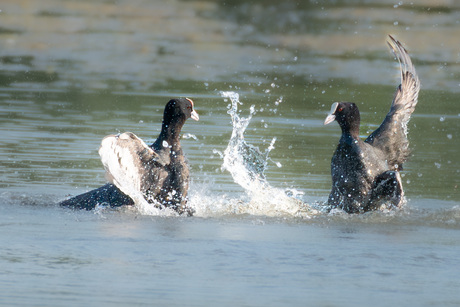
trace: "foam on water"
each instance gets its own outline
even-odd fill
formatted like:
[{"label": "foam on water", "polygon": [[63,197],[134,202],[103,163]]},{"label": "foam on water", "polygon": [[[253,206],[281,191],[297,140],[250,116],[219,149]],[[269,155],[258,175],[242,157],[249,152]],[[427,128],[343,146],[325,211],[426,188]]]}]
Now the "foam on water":
[{"label": "foam on water", "polygon": [[[307,218],[318,212],[303,202],[299,198],[303,193],[290,189],[285,190],[273,187],[267,182],[264,173],[268,165],[270,152],[274,147],[277,138],[273,138],[268,148],[263,151],[245,141],[244,133],[250,122],[255,111],[254,106],[250,106],[250,113],[248,117],[241,117],[238,111],[238,106],[243,104],[239,100],[238,92],[221,92],[221,96],[230,100],[228,112],[232,120],[232,134],[227,147],[223,153],[215,150],[223,159],[222,169],[230,173],[234,181],[244,189],[247,194],[238,199],[229,199],[224,196],[218,197],[192,194],[190,204],[195,208],[197,216],[206,216],[220,214],[245,214],[271,216],[282,216],[303,217]],[[210,201],[205,201],[208,196]]]},{"label": "foam on water", "polygon": [[[310,219],[294,219],[305,223],[360,225],[373,225],[384,224],[390,227],[407,226],[418,226],[451,229],[460,229],[460,207],[457,202],[444,201],[432,199],[420,199],[409,202],[407,206],[400,210],[374,211],[361,214],[348,214],[339,210],[334,210],[326,214],[315,215]],[[272,211],[270,207],[265,209],[257,208],[253,205],[254,200],[248,195],[232,198],[225,195],[218,196],[209,194],[205,186],[191,189],[190,204],[197,211],[195,216],[204,217],[223,217],[252,214],[256,215],[275,216],[289,219],[289,215],[285,210],[281,210],[274,214],[266,213]],[[61,199],[53,194],[46,194],[34,195],[7,191],[0,193],[0,202],[2,209],[10,213],[13,208],[29,208],[33,210],[43,208],[54,208]],[[178,215],[174,210],[160,210],[151,205],[144,211],[138,207],[125,206],[115,209],[100,205],[90,212],[103,219],[119,212],[124,216],[131,216],[144,215],[165,217]],[[300,216],[313,216],[309,215],[295,214],[291,217]],[[77,211],[82,214],[86,214],[87,210]],[[61,209],[68,211],[65,207]]]}]

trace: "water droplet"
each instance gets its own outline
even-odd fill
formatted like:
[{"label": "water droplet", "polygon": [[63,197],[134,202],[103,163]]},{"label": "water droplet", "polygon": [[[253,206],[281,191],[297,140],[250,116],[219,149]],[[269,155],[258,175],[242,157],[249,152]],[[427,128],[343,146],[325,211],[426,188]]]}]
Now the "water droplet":
[{"label": "water droplet", "polygon": [[437,162],[434,163],[435,165],[438,169],[441,168],[441,164]]},{"label": "water droplet", "polygon": [[444,122],[445,121],[445,117],[443,116],[440,117],[440,122]]},{"label": "water droplet", "polygon": [[189,139],[191,138],[197,141],[198,141],[198,139],[194,134],[188,133],[184,133],[186,134],[183,134],[182,138],[185,139]]},{"label": "water droplet", "polygon": [[276,107],[277,106],[281,103],[282,103],[283,99],[283,96],[280,96],[279,99],[278,98],[275,102]]},{"label": "water droplet", "polygon": [[447,138],[450,139],[452,139],[453,135],[452,137],[452,134],[447,134]]},{"label": "water droplet", "polygon": [[168,147],[169,146],[168,142],[164,140],[162,143],[163,147]]}]

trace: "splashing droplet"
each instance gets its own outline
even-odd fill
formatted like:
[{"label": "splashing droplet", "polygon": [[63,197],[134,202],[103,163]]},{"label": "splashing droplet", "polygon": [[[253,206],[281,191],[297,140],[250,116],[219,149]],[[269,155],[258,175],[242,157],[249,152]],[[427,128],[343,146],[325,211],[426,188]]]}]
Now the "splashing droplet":
[{"label": "splashing droplet", "polygon": [[181,136],[185,139],[189,139],[191,138],[197,141],[198,141],[197,135],[196,137],[194,134],[186,133]]},{"label": "splashing droplet", "polygon": [[[288,195],[287,191],[285,190],[272,187],[267,181],[264,173],[270,160],[269,154],[275,147],[276,137],[272,138],[270,144],[266,150],[262,151],[257,147],[247,143],[244,138],[244,133],[254,113],[254,106],[251,106],[249,117],[242,117],[238,112],[238,105],[243,105],[239,100],[239,95],[234,92],[221,92],[221,97],[231,99],[231,104],[227,113],[231,116],[233,128],[232,134],[227,147],[223,154],[223,160],[222,169],[228,171],[232,175],[234,182],[243,187],[251,199],[244,209],[240,208],[243,212],[251,214],[275,216],[282,214],[287,214],[295,216],[309,217],[318,212],[297,198]],[[276,166],[281,167],[281,163],[274,162]],[[297,193],[294,195],[298,196],[301,194]]]}]

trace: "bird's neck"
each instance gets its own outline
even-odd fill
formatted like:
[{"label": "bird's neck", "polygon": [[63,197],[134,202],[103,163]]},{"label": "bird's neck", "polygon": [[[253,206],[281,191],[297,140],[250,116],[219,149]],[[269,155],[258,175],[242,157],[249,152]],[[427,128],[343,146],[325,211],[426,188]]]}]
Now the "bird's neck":
[{"label": "bird's neck", "polygon": [[160,134],[160,138],[167,141],[178,141],[180,137],[180,133],[181,131],[182,125],[171,125],[165,124],[167,125],[164,125]]},{"label": "bird's neck", "polygon": [[173,149],[173,150],[180,146],[180,134],[183,124],[182,122],[178,122],[174,124],[167,123],[163,123],[161,132],[154,145],[154,147],[160,149],[166,146],[169,148]]},{"label": "bird's neck", "polygon": [[359,139],[359,130],[360,122],[358,121],[354,121],[352,122],[348,122],[341,124],[342,135],[346,137],[350,137],[354,139]]}]

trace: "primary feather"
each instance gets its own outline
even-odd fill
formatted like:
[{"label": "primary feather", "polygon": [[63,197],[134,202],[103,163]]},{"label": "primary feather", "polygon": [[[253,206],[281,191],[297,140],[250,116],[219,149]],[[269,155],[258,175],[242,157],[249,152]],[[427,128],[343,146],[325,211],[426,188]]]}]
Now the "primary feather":
[{"label": "primary feather", "polygon": [[391,35],[388,44],[399,62],[400,66],[401,84],[397,87],[390,110],[382,124],[364,141],[384,151],[387,157],[388,163],[393,170],[398,170],[402,169],[402,165],[407,159],[410,153],[409,145],[409,141],[407,137],[408,131],[407,125],[418,101],[418,96],[420,89],[420,81],[410,58],[406,50],[399,41],[395,40]]}]

